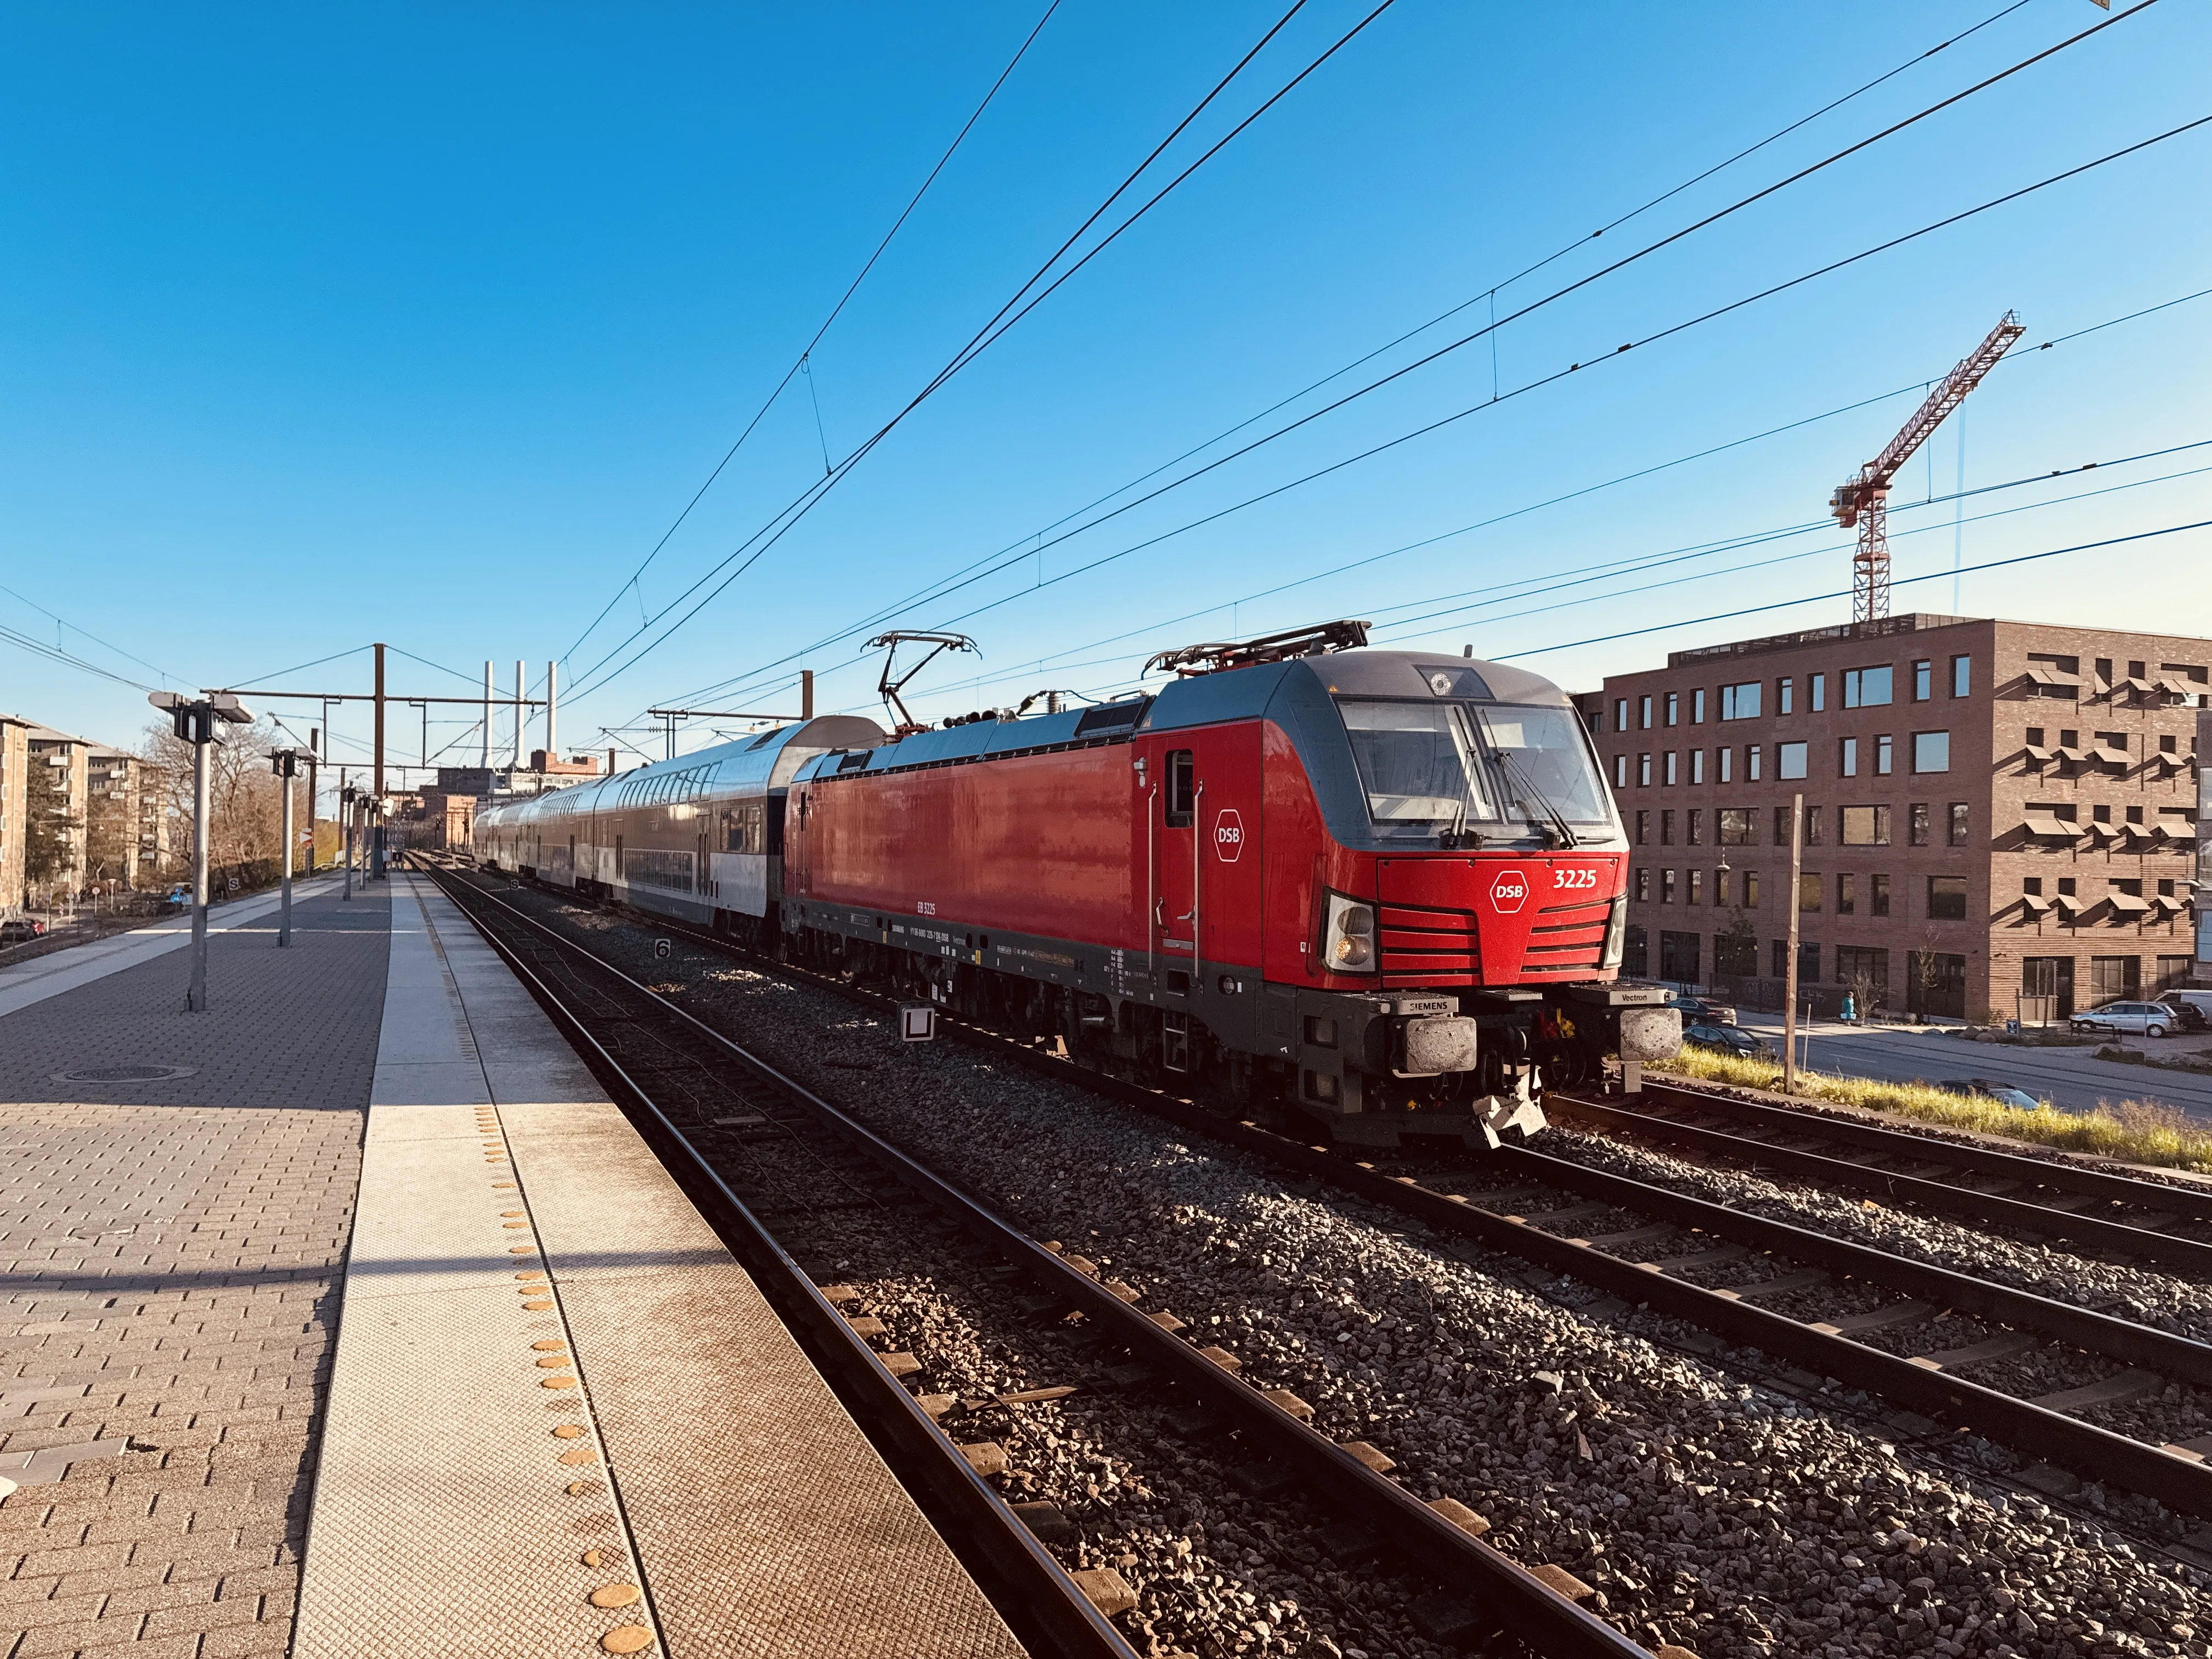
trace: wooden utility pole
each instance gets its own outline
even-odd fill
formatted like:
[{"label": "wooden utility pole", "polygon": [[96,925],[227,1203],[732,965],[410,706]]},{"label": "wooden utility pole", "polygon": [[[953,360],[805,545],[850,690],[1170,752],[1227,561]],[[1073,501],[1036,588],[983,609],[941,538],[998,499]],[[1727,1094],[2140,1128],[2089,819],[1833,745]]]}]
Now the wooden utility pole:
[{"label": "wooden utility pole", "polygon": [[1803,794],[1793,794],[1790,843],[1790,881],[1789,885],[1785,982],[1784,1092],[1794,1094],[1796,1080],[1796,1045],[1797,1024],[1798,964],[1803,823]]}]

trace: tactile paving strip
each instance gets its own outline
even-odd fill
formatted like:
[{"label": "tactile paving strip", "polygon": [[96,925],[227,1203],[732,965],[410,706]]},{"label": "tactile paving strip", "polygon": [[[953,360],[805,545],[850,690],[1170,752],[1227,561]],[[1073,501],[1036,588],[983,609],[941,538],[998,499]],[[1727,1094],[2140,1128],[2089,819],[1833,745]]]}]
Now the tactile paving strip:
[{"label": "tactile paving strip", "polygon": [[784,1328],[764,1298],[501,963],[441,896],[426,901],[442,937],[580,1355],[592,1407],[661,1629],[679,1659],[1018,1659],[1022,1649]]},{"label": "tactile paving strip", "polygon": [[411,1650],[490,1655],[637,1652],[658,1641],[567,1328],[461,1006],[418,904],[396,893],[390,978],[337,1356],[303,1577],[295,1656],[316,1659]]}]

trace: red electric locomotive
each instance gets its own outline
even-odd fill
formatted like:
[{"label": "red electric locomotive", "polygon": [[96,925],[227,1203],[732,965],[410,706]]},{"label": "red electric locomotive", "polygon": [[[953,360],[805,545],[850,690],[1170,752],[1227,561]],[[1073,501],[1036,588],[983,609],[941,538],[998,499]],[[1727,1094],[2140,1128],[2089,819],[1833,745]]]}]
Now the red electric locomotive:
[{"label": "red electric locomotive", "polygon": [[1509,665],[1363,647],[1364,624],[1347,623],[1233,647],[1205,647],[1155,659],[1178,677],[1158,694],[1035,719],[976,719],[806,761],[781,801],[781,895],[769,926],[801,961],[886,979],[1001,1030],[1064,1040],[1074,1057],[1158,1081],[1200,1080],[1237,1102],[1275,1098],[1326,1121],[1340,1140],[1392,1146],[1402,1133],[1458,1134],[1479,1144],[1541,1126],[1541,1090],[1590,1078],[1610,1053],[1637,1062],[1673,1054],[1680,1026],[1659,991],[1616,985],[1625,928],[1626,841],[1579,716],[1557,686]]}]

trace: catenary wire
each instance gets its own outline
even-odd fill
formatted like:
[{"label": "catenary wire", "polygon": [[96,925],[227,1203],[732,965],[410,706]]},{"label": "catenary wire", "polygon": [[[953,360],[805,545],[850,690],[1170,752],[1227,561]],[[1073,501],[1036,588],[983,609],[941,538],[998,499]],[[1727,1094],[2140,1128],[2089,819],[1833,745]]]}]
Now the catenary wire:
[{"label": "catenary wire", "polygon": [[[1261,438],[1194,470],[1171,482],[1088,520],[1048,540],[1042,540],[1033,546],[1026,546],[1020,552],[957,582],[938,584],[928,597],[914,603],[924,603],[1026,561],[1042,550],[1135,509],[1328,415],[1496,331],[1674,244],[1946,109],[2114,25],[2141,13],[2158,0],[2140,0],[2141,3],[2079,32],[1657,240],[1595,271],[1577,279],[1508,313],[1505,316],[1455,341],[1431,351],[1408,363],[1280,427]],[[1366,459],[1396,445],[1435,429],[1490,404],[1486,403],[1294,481],[1293,483],[1267,492],[1226,511],[1238,510],[1286,489]],[[839,633],[823,644],[845,636],[846,634],[865,631],[897,611],[878,612],[870,618]],[[1153,544],[1151,540],[1069,574],[1077,574]],[[1617,348],[1615,355],[1664,337],[1665,332]],[[1795,280],[1803,282],[1852,262],[1849,259]],[[1509,397],[1549,382],[1561,376],[1556,374],[1518,388]],[[1860,259],[1898,245],[1894,241],[1852,257]],[[1735,307],[1692,319],[1680,327],[1693,326]],[[2026,190],[1970,211],[1982,210],[2014,198]],[[2031,191],[2073,175],[2061,174],[2029,187]],[[1782,290],[1780,287],[1736,303],[1743,305]],[[1956,222],[1956,217],[1911,234],[1925,234],[1927,232]],[[1209,515],[1196,521],[1188,528],[1212,521],[1221,514]],[[952,619],[956,623],[980,612],[968,612]],[[2117,159],[2124,151],[2102,160]],[[1502,401],[1502,398],[1493,398],[1489,403]],[[1911,240],[1911,236],[1899,239],[1899,241]],[[1182,533],[1180,529],[1169,534]],[[2101,165],[2101,161],[2089,166]],[[1794,286],[1795,283],[1782,287]]]},{"label": "catenary wire", "polygon": [[[1034,301],[1001,328],[1000,324],[1086,232],[1308,2],[1297,0],[1261,40],[984,325],[915,398],[847,456],[823,478],[817,480],[637,629],[586,671],[584,690],[593,689],[624,672],[671,637],[777,543],[897,426],[1034,307]],[[1233,138],[1387,10],[1395,0],[1384,0],[1234,130]],[[710,581],[716,584],[669,628],[610,672],[600,674],[608,663]],[[1124,220],[1099,246],[1118,237],[1222,148],[1225,138]]]},{"label": "catenary wire", "polygon": [[[1087,650],[1240,605],[1254,603],[1285,591],[1348,572],[1385,559],[1607,488],[1629,482],[1816,422],[1923,389],[1923,382],[1915,381],[1909,386],[1702,450],[1653,466],[1640,469],[1451,531],[1328,568],[1272,587],[1208,605],[1038,659],[1039,670],[1070,653]],[[2060,334],[2041,343],[2037,352],[2063,345],[2125,322],[2156,313],[2184,303],[2212,295],[2212,289],[2206,289]],[[686,702],[721,692],[744,684],[777,664],[769,664],[755,672],[687,694]],[[2004,369],[2033,360],[2033,353],[2007,357],[1998,367]],[[2142,456],[2123,458],[2104,465],[2119,465],[2130,460],[2147,459],[2165,452],[2149,452]],[[866,659],[858,653],[835,666],[842,667]]]},{"label": "catenary wire", "polygon": [[[978,561],[978,565],[1018,551],[1026,556],[1038,550],[1029,545],[1039,538],[1197,455],[1466,310],[1556,262],[1560,258],[1859,97],[2029,3],[2031,0],[2014,0],[2012,4],[1738,151],[1605,223],[1585,237],[1578,237],[1478,294],[1443,311],[1206,439]],[[977,568],[973,565],[951,574],[954,580]],[[925,602],[927,592],[906,603]]]},{"label": "catenary wire", "polygon": [[729,465],[822,341],[1014,71],[1059,8],[1061,0],[1053,0],[968,118],[794,361],[709,474],[637,568],[562,657],[573,656],[628,590],[633,588]]}]

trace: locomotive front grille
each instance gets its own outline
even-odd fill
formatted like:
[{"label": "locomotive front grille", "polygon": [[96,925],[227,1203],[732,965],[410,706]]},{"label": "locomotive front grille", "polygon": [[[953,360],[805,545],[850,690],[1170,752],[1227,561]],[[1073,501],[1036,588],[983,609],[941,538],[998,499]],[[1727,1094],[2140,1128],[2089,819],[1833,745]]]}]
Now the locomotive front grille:
[{"label": "locomotive front grille", "polygon": [[1381,969],[1383,986],[1392,988],[1476,984],[1480,982],[1480,957],[1476,918],[1468,911],[1387,905],[1380,907]]},{"label": "locomotive front grille", "polygon": [[1583,974],[1601,968],[1610,910],[1609,901],[1578,900],[1546,907],[1538,914],[1546,918],[1530,929],[1530,941],[1524,952],[1523,972],[1529,975]]}]

